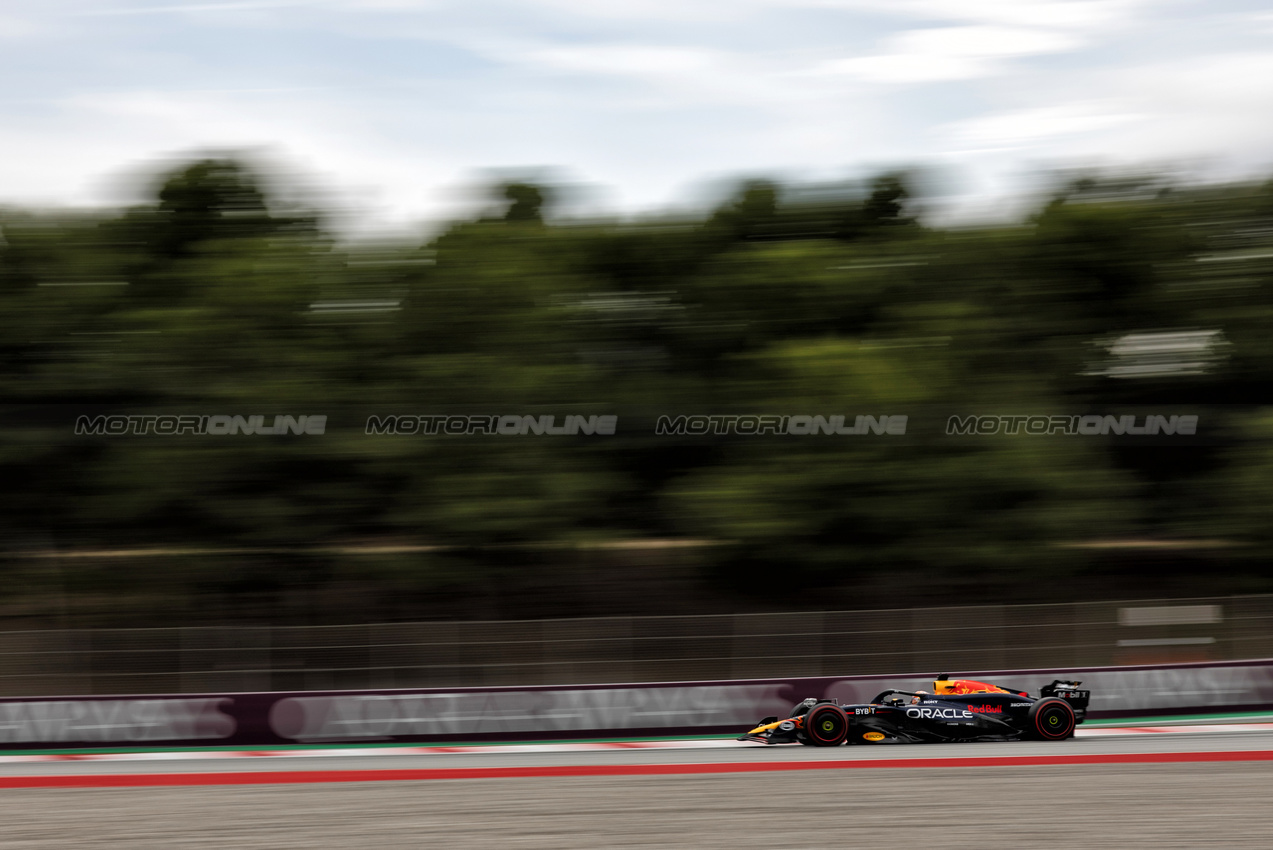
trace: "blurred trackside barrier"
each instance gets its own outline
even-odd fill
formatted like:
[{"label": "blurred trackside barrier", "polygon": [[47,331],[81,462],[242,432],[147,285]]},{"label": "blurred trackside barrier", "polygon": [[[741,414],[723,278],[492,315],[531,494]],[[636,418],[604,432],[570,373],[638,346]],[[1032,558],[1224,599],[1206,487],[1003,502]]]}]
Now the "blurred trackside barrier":
[{"label": "blurred trackside barrier", "polygon": [[68,694],[164,694],[425,688],[512,687],[866,675],[913,671],[1056,669],[1273,658],[1273,595],[1093,603],[665,617],[630,617],[509,621],[458,621],[302,627],[216,627],[18,631],[0,632],[0,698]]},{"label": "blurred trackside barrier", "polygon": [[[932,674],[551,687],[203,694],[0,699],[0,750],[106,747],[259,747],[336,744],[395,744],[736,734],[767,714],[781,715],[807,696],[834,697],[842,703],[867,702],[887,687],[911,689],[930,686]],[[1273,704],[1273,660],[1205,664],[1017,671],[957,671],[1033,691],[1055,678],[1078,679],[1093,690],[1093,717],[1266,709]]]}]

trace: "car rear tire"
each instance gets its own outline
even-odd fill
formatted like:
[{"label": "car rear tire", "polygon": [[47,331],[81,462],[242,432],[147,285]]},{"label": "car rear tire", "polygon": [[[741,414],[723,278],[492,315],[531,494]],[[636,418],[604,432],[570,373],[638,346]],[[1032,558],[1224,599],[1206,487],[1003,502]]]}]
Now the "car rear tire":
[{"label": "car rear tire", "polygon": [[839,706],[829,703],[824,703],[812,707],[805,717],[805,734],[812,745],[825,747],[836,746],[844,742],[848,732],[848,717]]},{"label": "car rear tire", "polygon": [[1037,739],[1052,741],[1063,740],[1073,736],[1076,724],[1075,712],[1066,700],[1058,698],[1046,698],[1038,701],[1031,708],[1028,715],[1029,730]]}]

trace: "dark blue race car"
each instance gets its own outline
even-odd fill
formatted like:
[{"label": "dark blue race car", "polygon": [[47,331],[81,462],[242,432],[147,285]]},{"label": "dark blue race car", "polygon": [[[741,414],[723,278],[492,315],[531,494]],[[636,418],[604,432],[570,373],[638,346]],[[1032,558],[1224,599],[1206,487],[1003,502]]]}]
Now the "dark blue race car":
[{"label": "dark blue race car", "polygon": [[1078,689],[1081,682],[1057,680],[1041,689],[1037,698],[1023,690],[964,679],[951,679],[944,674],[936,678],[933,692],[887,689],[869,703],[841,706],[835,700],[810,698],[796,705],[788,718],[768,717],[738,740],[772,744],[790,743],[817,746],[836,746],[844,742],[859,744],[1033,740],[1058,741],[1072,737],[1077,725],[1085,720],[1091,691]]}]

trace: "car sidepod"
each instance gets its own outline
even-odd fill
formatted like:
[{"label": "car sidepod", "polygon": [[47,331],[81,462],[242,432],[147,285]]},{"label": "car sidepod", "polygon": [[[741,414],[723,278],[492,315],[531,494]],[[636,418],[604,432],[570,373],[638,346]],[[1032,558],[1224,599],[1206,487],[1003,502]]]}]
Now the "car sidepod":
[{"label": "car sidepod", "polygon": [[975,694],[956,697],[934,696],[901,706],[859,706],[845,707],[853,722],[848,739],[855,743],[994,741],[1016,740],[1026,736],[1029,710],[1035,701],[1013,694]]}]

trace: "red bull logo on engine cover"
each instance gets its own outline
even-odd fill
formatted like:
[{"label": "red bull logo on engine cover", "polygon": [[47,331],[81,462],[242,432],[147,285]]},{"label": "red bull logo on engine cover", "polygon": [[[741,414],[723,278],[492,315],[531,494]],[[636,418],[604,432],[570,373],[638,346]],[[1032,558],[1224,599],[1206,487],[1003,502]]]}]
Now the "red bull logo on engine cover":
[{"label": "red bull logo on engine cover", "polygon": [[1003,710],[1001,705],[968,705],[968,709],[974,713],[983,714],[1001,714]]}]

